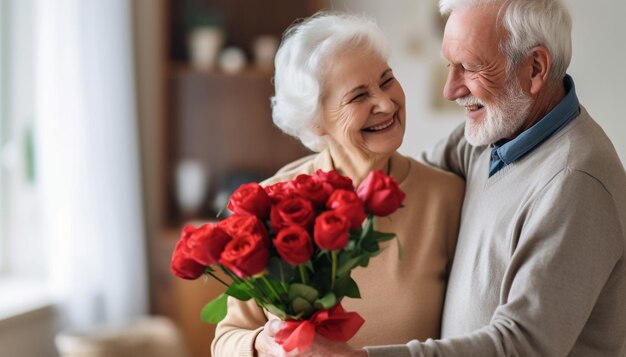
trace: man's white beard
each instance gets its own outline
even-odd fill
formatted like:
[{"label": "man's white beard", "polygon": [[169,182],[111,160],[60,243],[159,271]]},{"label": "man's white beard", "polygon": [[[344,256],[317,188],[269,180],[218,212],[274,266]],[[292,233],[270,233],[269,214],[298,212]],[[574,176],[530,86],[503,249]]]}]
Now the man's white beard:
[{"label": "man's white beard", "polygon": [[497,98],[493,104],[486,104],[471,94],[465,97],[457,99],[456,102],[462,106],[479,104],[483,106],[486,112],[485,117],[479,121],[473,121],[468,118],[465,124],[465,139],[473,146],[479,146],[491,144],[505,138],[511,137],[525,123],[533,99],[524,93],[517,79],[514,78],[506,84],[506,91],[503,97]]}]

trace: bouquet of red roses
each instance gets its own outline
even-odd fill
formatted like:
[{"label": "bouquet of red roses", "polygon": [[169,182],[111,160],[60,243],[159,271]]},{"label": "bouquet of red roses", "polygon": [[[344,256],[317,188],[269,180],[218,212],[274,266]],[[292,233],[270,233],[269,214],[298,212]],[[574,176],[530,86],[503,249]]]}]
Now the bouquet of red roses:
[{"label": "bouquet of red roses", "polygon": [[[360,298],[358,286],[351,277],[351,270],[359,266],[366,267],[370,258],[380,253],[380,243],[394,238],[396,234],[377,232],[373,226],[373,216],[388,216],[400,207],[405,197],[395,180],[381,171],[374,171],[355,189],[350,178],[339,175],[336,171],[324,172],[320,170],[313,175],[300,175],[291,181],[278,183],[264,188],[256,183],[243,184],[233,193],[227,207],[233,214],[219,223],[185,227],[173,253],[171,268],[176,276],[186,279],[196,279],[205,274],[214,277],[227,287],[226,292],[206,305],[202,312],[203,321],[218,323],[226,314],[227,295],[242,300],[254,299],[257,304],[286,322],[274,339],[288,352],[296,348],[304,351],[312,341],[316,332],[332,341],[347,342],[365,322],[357,313],[344,311],[340,301],[345,297]],[[220,269],[232,280],[229,285],[213,273]]]}]

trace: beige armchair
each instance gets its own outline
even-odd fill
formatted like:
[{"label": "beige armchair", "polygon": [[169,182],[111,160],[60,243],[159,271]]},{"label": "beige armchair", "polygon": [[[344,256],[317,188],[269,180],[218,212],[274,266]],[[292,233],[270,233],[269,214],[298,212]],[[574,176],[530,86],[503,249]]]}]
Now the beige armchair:
[{"label": "beige armchair", "polygon": [[169,319],[162,317],[145,317],[125,326],[104,326],[87,330],[77,331],[63,331],[56,336],[55,343],[61,357],[187,357],[188,353],[185,349],[182,337],[178,329]]}]

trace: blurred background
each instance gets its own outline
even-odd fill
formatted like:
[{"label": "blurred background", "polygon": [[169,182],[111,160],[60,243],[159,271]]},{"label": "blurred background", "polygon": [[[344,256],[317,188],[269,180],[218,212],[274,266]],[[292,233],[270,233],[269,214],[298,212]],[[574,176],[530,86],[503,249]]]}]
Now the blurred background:
[{"label": "blurred background", "polygon": [[[269,98],[272,94],[272,60],[282,32],[294,21],[323,9],[343,10],[373,16],[391,40],[394,51],[390,62],[407,95],[407,131],[400,152],[415,156],[445,136],[464,119],[460,109],[441,98],[447,68],[439,55],[443,24],[435,0],[54,0],[0,0],[0,344],[3,356],[124,356],[124,347],[134,356],[208,356],[214,328],[199,321],[202,305],[223,291],[215,282],[175,280],[169,271],[170,256],[183,225],[211,221],[224,206],[230,192],[243,182],[265,179],[283,165],[308,153],[298,142],[281,133],[271,122]],[[626,158],[626,124],[620,102],[626,98],[626,70],[622,62],[626,55],[626,23],[622,21],[626,2],[615,0],[566,0],[573,17],[573,60],[569,71],[576,83],[579,98],[611,138],[623,162]]]}]

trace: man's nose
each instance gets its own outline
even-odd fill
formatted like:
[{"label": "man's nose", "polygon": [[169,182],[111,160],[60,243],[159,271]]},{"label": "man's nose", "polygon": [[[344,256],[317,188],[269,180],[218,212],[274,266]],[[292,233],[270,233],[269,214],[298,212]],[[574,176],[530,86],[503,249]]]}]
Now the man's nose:
[{"label": "man's nose", "polygon": [[459,98],[465,97],[470,93],[469,89],[465,85],[463,73],[461,73],[461,70],[455,67],[450,67],[447,79],[444,87],[443,94],[447,100],[454,101]]}]

